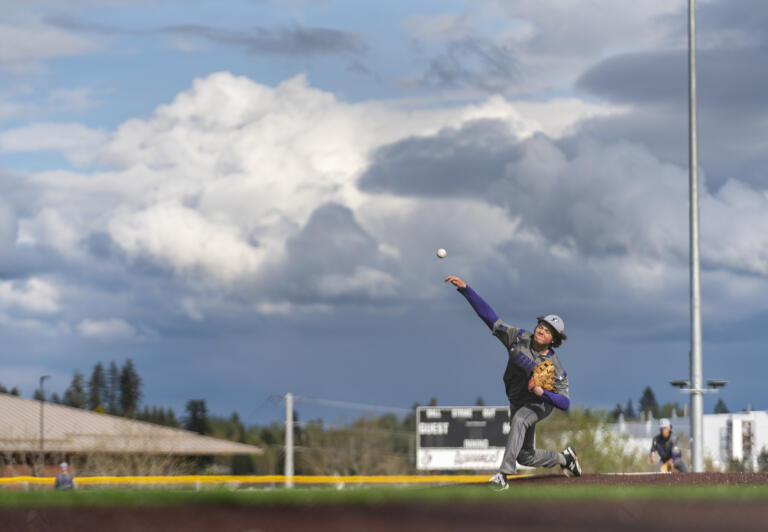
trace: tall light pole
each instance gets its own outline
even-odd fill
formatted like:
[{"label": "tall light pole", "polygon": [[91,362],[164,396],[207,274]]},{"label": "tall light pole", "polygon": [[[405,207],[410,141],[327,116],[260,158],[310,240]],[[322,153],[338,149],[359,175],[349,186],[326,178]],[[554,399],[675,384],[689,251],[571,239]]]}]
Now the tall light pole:
[{"label": "tall light pole", "polygon": [[690,310],[691,314],[690,389],[692,451],[692,471],[701,473],[704,469],[703,446],[702,354],[700,282],[699,217],[698,168],[697,106],[695,25],[695,0],[688,0],[688,49],[689,71],[689,175],[690,235]]},{"label": "tall light pole", "polygon": [[286,393],[285,398],[286,417],[285,424],[285,460],[284,464],[285,486],[287,488],[293,487],[294,465],[294,441],[293,434],[294,430],[293,407],[293,395],[290,393]]},{"label": "tall light pole", "polygon": [[42,462],[44,473],[44,404],[45,400],[44,387],[44,380],[51,378],[48,374],[40,377],[39,383],[40,397],[40,427],[39,450],[39,461]]}]

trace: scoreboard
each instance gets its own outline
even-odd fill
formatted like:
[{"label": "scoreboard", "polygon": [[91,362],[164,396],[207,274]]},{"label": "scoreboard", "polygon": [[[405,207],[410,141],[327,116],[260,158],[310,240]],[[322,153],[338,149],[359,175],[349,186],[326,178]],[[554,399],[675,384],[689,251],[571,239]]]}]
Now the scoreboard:
[{"label": "scoreboard", "polygon": [[473,407],[418,407],[416,412],[417,470],[449,470],[456,469],[489,470],[498,469],[503,456],[510,427],[509,407],[475,406]]}]

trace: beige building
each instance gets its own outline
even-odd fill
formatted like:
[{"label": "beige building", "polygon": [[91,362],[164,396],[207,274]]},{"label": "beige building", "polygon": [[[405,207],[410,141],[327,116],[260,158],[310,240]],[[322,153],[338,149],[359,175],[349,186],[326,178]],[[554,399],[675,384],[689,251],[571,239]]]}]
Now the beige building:
[{"label": "beige building", "polygon": [[[60,405],[0,394],[0,459],[3,465],[0,475],[19,474],[28,474],[34,464],[40,462],[40,457],[45,456],[46,472],[50,472],[52,466],[63,460],[83,464],[90,456],[111,457],[117,461],[141,457],[147,462],[176,457],[254,455],[264,453],[259,447],[201,435],[188,431]],[[41,429],[41,406],[42,410],[42,434]]]}]

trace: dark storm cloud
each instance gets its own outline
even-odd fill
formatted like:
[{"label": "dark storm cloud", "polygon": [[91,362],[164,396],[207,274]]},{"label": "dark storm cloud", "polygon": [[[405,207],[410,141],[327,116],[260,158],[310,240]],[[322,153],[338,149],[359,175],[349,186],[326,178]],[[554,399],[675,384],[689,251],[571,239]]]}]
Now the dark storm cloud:
[{"label": "dark storm cloud", "polygon": [[379,149],[374,155],[372,164],[359,181],[360,188],[367,191],[395,191],[400,194],[419,196],[474,196],[483,195],[491,183],[503,178],[506,165],[518,158],[518,141],[510,133],[507,124],[494,120],[477,120],[458,129],[446,129],[433,136],[407,138]]},{"label": "dark storm cloud", "polygon": [[355,219],[353,211],[337,203],[329,203],[320,206],[314,211],[301,231],[286,243],[290,265],[301,265],[302,269],[318,272],[328,272],[339,271],[348,273],[353,266],[376,251],[376,240],[363,230]]},{"label": "dark storm cloud", "polygon": [[[628,54],[611,57],[599,63],[583,74],[577,82],[578,87],[615,102],[640,104],[655,103],[672,103],[683,106],[687,100],[687,53],[683,51]],[[745,49],[730,49],[702,50],[697,53],[697,73],[698,89],[702,110],[711,107],[720,108],[732,113],[750,113],[758,106],[764,106],[768,101],[768,72],[763,65],[768,48],[749,48]]]},{"label": "dark storm cloud", "polygon": [[[764,66],[768,43],[764,29],[768,19],[768,3],[755,0],[703,3],[697,11],[697,68],[700,158],[702,171],[711,187],[717,188],[732,177],[760,187],[768,184],[765,169],[768,165],[768,122],[765,111],[768,107],[768,70]],[[688,74],[687,49],[617,55],[601,61],[585,72],[576,83],[577,87],[613,102],[632,105],[628,114],[590,119],[580,124],[578,135],[589,135],[602,141],[621,138],[646,146],[659,158],[687,167]]]},{"label": "dark storm cloud", "polygon": [[[768,122],[765,118],[765,110],[768,106],[768,71],[761,66],[768,48],[704,50],[698,54],[699,133],[701,166],[710,184],[716,187],[734,177],[753,184],[766,184]],[[687,65],[684,51],[623,55],[607,59],[585,73],[577,83],[580,88],[618,103],[634,105],[628,114],[591,119],[580,124],[580,131],[603,140],[622,138],[647,146],[661,159],[683,165],[687,164]]]},{"label": "dark storm cloud", "polygon": [[[543,234],[551,244],[573,245],[588,255],[625,255],[632,247],[656,255],[671,244],[650,229],[639,230],[643,224],[683,223],[683,214],[678,214],[668,194],[684,196],[682,185],[666,178],[674,169],[660,167],[659,162],[641,148],[613,141],[600,146],[586,138],[579,139],[572,154],[568,157],[557,143],[543,134],[519,141],[501,121],[485,120],[471,123],[457,130],[447,130],[433,136],[406,139],[378,150],[368,171],[361,177],[360,186],[362,190],[420,197],[467,197],[479,199],[507,209],[512,217],[521,216],[523,226]],[[643,191],[654,193],[655,206],[643,206],[634,198]],[[655,217],[650,214],[657,209],[661,212]]]},{"label": "dark storm cloud", "polygon": [[[360,287],[353,279],[362,268],[385,275],[396,270],[395,261],[379,252],[377,240],[361,227],[352,211],[346,207],[335,203],[328,203],[318,207],[312,214],[303,228],[286,242],[286,256],[278,272],[273,272],[268,293],[281,298],[290,294],[291,300],[301,302],[365,302],[375,295],[387,300],[387,295],[394,291],[383,286],[373,286],[377,278],[372,276],[370,285],[363,283]],[[348,290],[343,285],[347,282],[354,287]]]},{"label": "dark storm cloud", "polygon": [[319,27],[304,27],[300,25],[283,28],[273,28],[253,27],[246,29],[221,28],[205,25],[177,25],[146,29],[134,29],[86,22],[64,15],[46,18],[47,22],[59,27],[78,32],[99,34],[107,36],[118,35],[141,36],[167,36],[197,39],[223,46],[238,48],[249,54],[304,56],[323,54],[350,53],[363,53],[367,48],[364,37],[359,33]]},{"label": "dark storm cloud", "polygon": [[[762,0],[721,0],[716,2],[698,3],[696,11],[697,40],[700,46],[708,47],[713,45],[728,46],[740,46],[748,43],[753,44],[768,43],[768,36],[765,31],[768,21],[768,5]],[[676,28],[679,32],[681,19],[677,16],[661,17],[660,22],[667,24],[671,31]]]}]

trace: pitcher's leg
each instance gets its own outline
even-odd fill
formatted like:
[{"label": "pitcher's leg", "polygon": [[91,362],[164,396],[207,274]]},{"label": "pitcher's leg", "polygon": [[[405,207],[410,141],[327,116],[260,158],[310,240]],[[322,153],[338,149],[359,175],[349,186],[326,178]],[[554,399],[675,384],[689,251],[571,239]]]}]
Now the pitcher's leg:
[{"label": "pitcher's leg", "polygon": [[[566,459],[563,453],[545,450],[538,450],[534,448],[535,434],[535,426],[531,426],[527,431],[522,445],[518,453],[517,460],[519,464],[531,467],[542,467],[551,468],[557,466],[566,466]],[[552,413],[543,410],[539,413],[540,421],[546,419]]]},{"label": "pitcher's leg", "polygon": [[521,407],[511,413],[510,426],[505,452],[502,461],[500,472],[507,475],[516,473],[517,461],[518,455],[523,443],[528,429],[533,426],[538,419],[537,413],[533,410],[527,407]]}]

